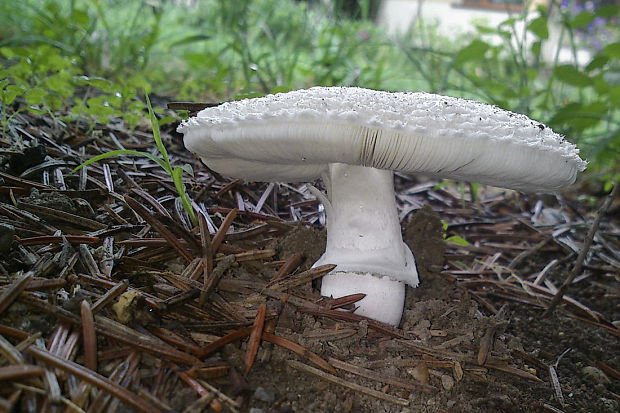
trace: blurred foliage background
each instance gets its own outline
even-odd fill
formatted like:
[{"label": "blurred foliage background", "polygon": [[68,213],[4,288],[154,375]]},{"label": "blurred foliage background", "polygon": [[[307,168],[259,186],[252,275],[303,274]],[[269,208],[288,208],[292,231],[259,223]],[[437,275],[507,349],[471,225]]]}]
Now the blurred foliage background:
[{"label": "blurred foliage background", "polygon": [[[66,120],[87,119],[93,124],[114,121],[122,122],[133,129],[144,115],[143,92],[185,100],[221,101],[318,85],[345,85],[397,91],[425,91],[476,99],[531,116],[577,143],[590,162],[590,176],[609,183],[614,179],[620,159],[620,13],[617,3],[589,1],[585,7],[575,1],[550,2],[548,6],[525,7],[494,28],[479,22],[475,33],[455,39],[442,36],[435,24],[418,19],[405,34],[389,34],[374,23],[378,0],[293,1],[255,0],[25,0],[0,3],[0,119],[4,136],[14,114],[24,111],[44,113]],[[541,58],[542,49],[550,42],[559,42],[575,55],[571,62]],[[560,36],[550,37],[550,24],[560,28]],[[577,54],[586,49],[588,61],[578,63]]]}]

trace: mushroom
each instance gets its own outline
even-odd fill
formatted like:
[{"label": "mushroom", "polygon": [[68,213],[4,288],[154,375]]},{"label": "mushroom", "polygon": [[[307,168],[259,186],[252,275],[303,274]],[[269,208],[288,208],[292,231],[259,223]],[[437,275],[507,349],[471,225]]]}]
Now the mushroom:
[{"label": "mushroom", "polygon": [[359,292],[367,294],[358,304],[357,313],[397,326],[403,311],[406,284],[416,288],[419,282],[414,257],[402,239],[393,185],[393,171],[470,181],[525,191],[555,191],[574,182],[578,172],[585,170],[586,162],[579,157],[576,147],[544,125],[527,117],[474,101],[425,93],[395,93],[351,87],[314,87],[308,89],[225,103],[202,111],[179,126],[178,131],[183,133],[185,146],[200,157],[209,168],[224,175],[253,181],[308,182],[322,177],[327,191],[327,197],[315,189],[311,189],[324,205],[327,216],[327,244],[325,254],[313,265],[336,264],[336,268],[322,279],[321,295],[335,298]]}]

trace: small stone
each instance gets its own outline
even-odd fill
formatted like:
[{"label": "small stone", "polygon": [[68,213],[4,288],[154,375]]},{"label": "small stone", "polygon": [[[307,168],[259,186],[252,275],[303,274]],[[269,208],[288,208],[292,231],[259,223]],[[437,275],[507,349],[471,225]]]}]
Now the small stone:
[{"label": "small stone", "polygon": [[407,373],[411,375],[414,379],[426,385],[429,381],[429,375],[430,377],[429,371],[425,363],[422,362],[415,367],[413,368],[407,369]]},{"label": "small stone", "polygon": [[260,408],[250,408],[249,413],[261,413],[264,411]]},{"label": "small stone", "polygon": [[136,312],[138,301],[141,296],[140,292],[134,291],[126,291],[118,298],[117,302],[112,305],[111,307],[115,314],[118,321],[124,324],[128,324],[134,317]]},{"label": "small stone", "polygon": [[451,390],[454,386],[454,380],[451,376],[447,375],[442,375],[441,378],[442,385],[445,390]]},{"label": "small stone", "polygon": [[254,394],[254,397],[259,400],[269,403],[273,403],[275,400],[275,394],[272,390],[263,388],[264,387],[257,387]]},{"label": "small stone", "polygon": [[587,366],[582,369],[582,373],[585,379],[596,384],[601,383],[609,383],[610,379],[607,377],[603,371],[593,366]]}]

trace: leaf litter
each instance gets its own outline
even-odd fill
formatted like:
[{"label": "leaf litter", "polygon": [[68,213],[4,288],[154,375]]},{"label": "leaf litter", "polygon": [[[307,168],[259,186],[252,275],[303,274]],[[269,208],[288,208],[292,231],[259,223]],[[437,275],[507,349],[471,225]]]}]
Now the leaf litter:
[{"label": "leaf litter", "polygon": [[[172,166],[191,164],[196,175],[184,180],[199,222],[195,226],[175,198],[175,184],[150,158],[122,156],[91,165],[72,175],[71,170],[86,159],[119,148],[157,153],[146,131],[74,122],[65,124],[50,118],[19,113],[4,140],[0,176],[0,251],[0,398],[2,408],[29,411],[252,411],[460,412],[617,411],[620,400],[619,291],[620,251],[619,203],[612,199],[604,215],[578,197],[581,191],[602,200],[602,191],[583,184],[560,197],[532,196],[487,188],[466,195],[455,185],[396,174],[395,182],[405,240],[414,252],[421,277],[420,288],[408,290],[401,328],[384,325],[353,313],[359,294],[335,300],[319,297],[320,278],[332,267],[310,269],[325,249],[324,211],[303,184],[264,184],[230,180],[208,170],[183,149],[181,139],[170,127],[162,133]],[[553,315],[542,317],[581,253],[584,258]],[[30,147],[46,155],[25,171],[12,169],[11,157],[21,157]],[[596,218],[601,222],[589,248],[583,253],[587,232]]]}]

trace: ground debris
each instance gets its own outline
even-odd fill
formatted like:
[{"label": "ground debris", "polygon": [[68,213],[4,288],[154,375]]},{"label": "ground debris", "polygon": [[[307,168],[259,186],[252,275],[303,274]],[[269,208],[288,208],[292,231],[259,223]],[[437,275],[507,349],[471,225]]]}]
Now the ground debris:
[{"label": "ground debris", "polygon": [[[136,411],[245,411],[255,408],[265,411],[403,411],[453,412],[510,411],[614,411],[620,400],[618,276],[620,269],[620,227],[612,212],[598,215],[575,194],[565,194],[566,199],[525,195],[481,187],[474,198],[455,185],[397,175],[395,183],[406,242],[414,249],[421,281],[420,288],[408,290],[401,328],[384,325],[354,313],[359,294],[332,300],[319,297],[320,278],[333,267],[310,268],[325,249],[324,211],[316,199],[308,198],[304,184],[248,183],[213,174],[186,151],[171,126],[163,128],[172,165],[192,164],[195,176],[184,181],[199,221],[194,225],[178,202],[173,180],[151,159],[124,155],[71,172],[80,161],[119,147],[155,151],[147,130],[97,125],[93,133],[84,123],[69,123],[70,133],[63,133],[50,118],[43,122],[26,112],[15,118],[24,124],[31,123],[28,134],[14,133],[23,148],[46,156],[30,165],[6,165],[0,172],[0,345],[0,404],[10,410],[50,411],[60,404],[76,411],[118,411],[120,402]],[[599,225],[585,254],[582,244],[594,219]],[[566,287],[561,287],[577,258],[583,262]],[[556,296],[559,305],[551,318],[540,317]],[[561,363],[553,356],[561,353],[571,344]]]}]

